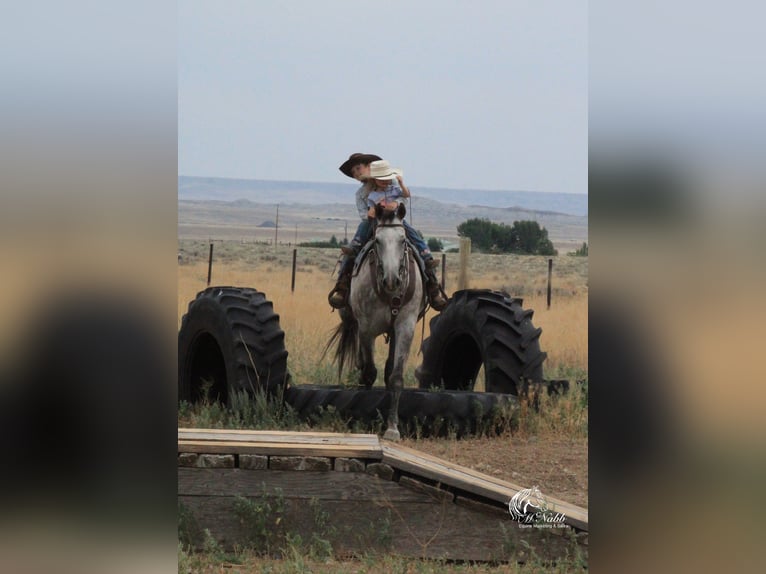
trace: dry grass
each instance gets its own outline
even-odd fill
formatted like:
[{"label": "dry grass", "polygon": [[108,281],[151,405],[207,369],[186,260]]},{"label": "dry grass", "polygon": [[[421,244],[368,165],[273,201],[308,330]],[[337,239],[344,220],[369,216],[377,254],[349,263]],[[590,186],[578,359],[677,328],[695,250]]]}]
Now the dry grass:
[{"label": "dry grass", "polygon": [[[265,293],[280,316],[280,324],[286,335],[286,347],[289,352],[289,368],[295,383],[335,383],[335,370],[328,357],[322,360],[322,352],[330,331],[338,324],[339,317],[327,304],[327,294],[334,284],[333,269],[339,252],[331,249],[298,248],[295,292],[291,292],[292,248],[234,242],[215,242],[211,284],[253,287]],[[524,297],[524,306],[535,310],[534,325],[542,328],[541,347],[548,355],[544,371],[547,378],[583,377],[587,372],[588,341],[587,336],[587,259],[562,256],[554,258],[552,304],[550,309],[546,309],[547,257],[475,254],[471,258],[468,286],[475,288],[504,289],[512,295]],[[206,287],[209,247],[206,242],[181,242],[184,261],[178,268],[178,323],[197,293]],[[430,310],[425,322],[419,324],[405,375],[405,385],[415,386],[414,369],[421,361],[417,354],[422,337],[429,337],[428,323],[434,312]],[[457,286],[458,254],[447,254],[447,290],[450,294]],[[376,361],[381,370],[386,351],[385,343],[379,338],[376,350]]]},{"label": "dry grass", "polygon": [[451,562],[446,560],[424,560],[395,556],[380,556],[371,554],[350,560],[331,558],[323,560],[312,557],[293,547],[285,548],[285,558],[272,558],[259,556],[247,550],[232,554],[191,553],[179,546],[179,574],[196,573],[219,573],[242,574],[268,573],[277,574],[335,574],[342,573],[365,574],[525,574],[559,574],[586,571],[586,563],[583,558],[573,557],[563,560],[557,564],[545,563],[539,560],[524,564],[518,564],[513,562],[496,564]]}]

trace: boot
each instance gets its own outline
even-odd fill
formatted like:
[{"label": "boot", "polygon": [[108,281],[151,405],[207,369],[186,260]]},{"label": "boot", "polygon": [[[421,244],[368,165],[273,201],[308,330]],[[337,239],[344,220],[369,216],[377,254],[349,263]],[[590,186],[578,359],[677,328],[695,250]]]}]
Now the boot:
[{"label": "boot", "polygon": [[362,242],[355,238],[348,244],[340,247],[342,253],[347,256],[354,258],[358,255],[361,250],[363,246]]},{"label": "boot", "polygon": [[429,270],[437,268],[439,264],[440,263],[436,260],[431,256],[432,257],[425,257],[424,256],[426,269]]},{"label": "boot", "polygon": [[347,271],[343,271],[337,281],[335,286],[328,296],[328,301],[331,306],[336,309],[340,309],[346,306],[348,302],[348,297],[350,289],[350,285],[351,273]]},{"label": "boot", "polygon": [[443,310],[449,302],[442,290],[434,270],[438,263],[431,257],[424,262],[427,270],[426,277],[426,291],[432,308],[437,311]]}]

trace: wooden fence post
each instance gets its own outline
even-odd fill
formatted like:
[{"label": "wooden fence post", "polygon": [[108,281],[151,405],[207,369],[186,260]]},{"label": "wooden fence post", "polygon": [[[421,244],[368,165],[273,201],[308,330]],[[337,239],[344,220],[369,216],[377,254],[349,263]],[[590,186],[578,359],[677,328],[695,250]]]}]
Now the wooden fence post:
[{"label": "wooden fence post", "polygon": [[297,249],[295,248],[293,249],[292,266],[292,275],[291,288],[291,292],[294,292],[295,288],[296,266]]},{"label": "wooden fence post", "polygon": [[553,260],[548,258],[548,273],[547,296],[547,308],[550,309],[551,303],[551,290],[552,268]]},{"label": "wooden fence post", "polygon": [[209,246],[210,247],[209,254],[208,276],[207,277],[207,285],[210,286],[211,280],[212,267],[213,255],[213,243],[211,242]]},{"label": "wooden fence post", "polygon": [[441,286],[442,290],[446,292],[446,253],[442,253],[441,264]]},{"label": "wooden fence post", "polygon": [[468,271],[470,251],[471,251],[471,239],[463,236],[460,240],[460,263],[458,281],[458,290],[468,289],[469,275]]}]

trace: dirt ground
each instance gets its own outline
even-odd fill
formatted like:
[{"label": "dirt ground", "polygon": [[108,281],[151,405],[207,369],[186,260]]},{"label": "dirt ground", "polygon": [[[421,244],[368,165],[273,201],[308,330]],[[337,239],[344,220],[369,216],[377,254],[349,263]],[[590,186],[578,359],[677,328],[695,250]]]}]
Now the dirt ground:
[{"label": "dirt ground", "polygon": [[404,445],[473,469],[525,488],[537,485],[544,494],[587,508],[588,502],[588,453],[587,438],[572,439],[546,436],[522,438],[503,436],[495,438],[473,438],[456,440],[406,439],[402,441]]}]

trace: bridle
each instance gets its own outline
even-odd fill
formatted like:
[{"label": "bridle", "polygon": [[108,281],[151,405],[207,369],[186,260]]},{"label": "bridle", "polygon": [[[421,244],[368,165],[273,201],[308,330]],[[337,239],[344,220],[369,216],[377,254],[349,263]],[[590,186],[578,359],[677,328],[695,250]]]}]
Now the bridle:
[{"label": "bridle", "polygon": [[[398,292],[393,295],[389,295],[389,303],[392,315],[397,316],[404,300],[409,283],[409,260],[410,246],[405,237],[404,246],[399,264],[398,276],[400,280],[400,288]],[[374,258],[374,264],[376,268],[376,290],[379,295],[387,294],[383,286],[383,281],[384,273],[382,264],[378,253],[376,244],[371,251]],[[404,227],[403,223],[378,223],[375,228],[375,236],[380,228]]]}]

